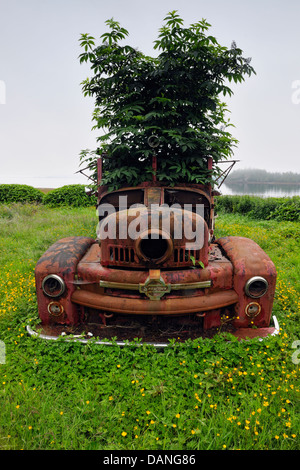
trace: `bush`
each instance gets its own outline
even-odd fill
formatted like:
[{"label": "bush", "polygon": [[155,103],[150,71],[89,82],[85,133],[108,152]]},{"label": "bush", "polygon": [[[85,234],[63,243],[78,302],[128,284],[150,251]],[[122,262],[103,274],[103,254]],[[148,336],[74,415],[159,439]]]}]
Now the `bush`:
[{"label": "bush", "polygon": [[272,214],[278,205],[282,203],[279,198],[267,198],[253,197],[252,206],[252,207],[248,214],[251,218],[258,219],[268,220],[272,218]]},{"label": "bush", "polygon": [[12,203],[16,202],[27,203],[39,203],[43,201],[43,193],[39,190],[31,186],[26,185],[14,184],[2,184],[0,187],[0,203]]},{"label": "bush", "polygon": [[277,206],[272,214],[271,214],[274,219],[281,221],[300,221],[300,198],[294,197],[296,198],[292,198]]},{"label": "bush", "polygon": [[60,188],[55,189],[47,193],[44,197],[43,202],[47,205],[51,207],[65,206],[80,207],[86,207],[91,206],[96,204],[96,197],[87,195],[85,191],[85,186],[78,184],[74,184],[72,185],[67,185]]},{"label": "bush", "polygon": [[286,198],[263,198],[256,196],[252,196],[244,195],[240,196],[236,195],[232,196],[225,195],[216,197],[216,209],[218,212],[238,214],[246,215],[253,219],[271,220],[272,219],[290,221],[300,220],[300,197]]}]

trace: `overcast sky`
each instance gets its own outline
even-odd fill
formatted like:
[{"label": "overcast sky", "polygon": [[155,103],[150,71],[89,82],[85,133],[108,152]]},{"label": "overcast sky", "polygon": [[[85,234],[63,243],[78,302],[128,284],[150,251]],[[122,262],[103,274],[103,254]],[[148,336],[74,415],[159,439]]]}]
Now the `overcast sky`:
[{"label": "overcast sky", "polygon": [[67,184],[88,182],[85,178],[74,173],[79,169],[79,154],[82,149],[95,149],[97,133],[91,131],[92,123],[93,98],[83,98],[80,84],[89,74],[88,66],[79,64],[78,55],[82,52],[79,45],[80,33],[89,33],[98,39],[106,30],[105,21],[112,17],[130,32],[127,42],[150,56],[158,54],[153,49],[153,43],[167,13],[172,10],[178,10],[187,27],[192,23],[204,18],[211,24],[210,33],[215,36],[222,45],[229,47],[234,40],[243,51],[245,57],[252,57],[252,65],[257,73],[238,86],[234,86],[234,96],[227,102],[231,113],[231,122],[236,126],[231,132],[240,142],[233,157],[242,161],[235,168],[262,168],[271,171],[292,171],[300,173],[299,147],[300,129],[300,0],[77,0],[0,0],[0,183],[15,183],[28,184],[37,187],[57,187]]}]

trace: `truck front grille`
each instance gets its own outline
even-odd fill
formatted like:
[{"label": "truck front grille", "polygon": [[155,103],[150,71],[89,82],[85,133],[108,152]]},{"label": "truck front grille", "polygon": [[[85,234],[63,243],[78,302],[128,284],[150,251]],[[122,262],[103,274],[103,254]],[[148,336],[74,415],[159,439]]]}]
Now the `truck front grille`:
[{"label": "truck front grille", "polygon": [[109,249],[109,261],[113,263],[113,264],[118,263],[126,263],[124,264],[130,263],[134,263],[134,249],[132,248],[127,248],[120,246],[110,246]]}]

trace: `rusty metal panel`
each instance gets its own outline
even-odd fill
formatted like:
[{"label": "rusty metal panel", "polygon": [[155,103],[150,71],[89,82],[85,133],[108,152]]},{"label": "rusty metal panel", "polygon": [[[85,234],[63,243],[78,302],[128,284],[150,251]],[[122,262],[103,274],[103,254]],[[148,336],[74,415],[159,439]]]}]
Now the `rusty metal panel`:
[{"label": "rusty metal panel", "polygon": [[[277,275],[275,265],[266,253],[262,249],[259,245],[252,240],[244,237],[232,236],[219,238],[216,242],[224,251],[230,260],[233,266],[233,286],[239,297],[239,301],[236,305],[236,316],[238,317],[234,323],[237,328],[247,327],[253,324],[258,327],[269,327],[275,291]],[[246,313],[246,307],[254,300],[245,294],[245,284],[252,276],[264,276],[269,285],[268,292],[256,301],[260,308],[259,313],[255,318],[251,319]]]},{"label": "rusty metal panel", "polygon": [[[74,284],[74,277],[76,273],[76,268],[79,261],[88,249],[96,241],[86,237],[69,237],[60,240],[53,244],[42,256],[36,264],[35,272],[36,288],[38,305],[40,318],[44,324],[55,323],[76,324],[79,320],[79,312],[77,307],[71,301],[71,296],[76,287]],[[55,274],[60,276],[64,281],[66,285],[66,290],[62,295],[56,299],[51,298],[46,296],[42,289],[42,283],[44,278],[50,274]],[[52,313],[50,307],[51,305],[55,307]]]}]

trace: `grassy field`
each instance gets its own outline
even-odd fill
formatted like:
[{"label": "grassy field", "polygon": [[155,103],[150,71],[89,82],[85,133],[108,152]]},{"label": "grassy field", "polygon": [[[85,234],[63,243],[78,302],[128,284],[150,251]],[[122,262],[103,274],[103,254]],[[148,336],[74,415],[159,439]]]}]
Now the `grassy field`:
[{"label": "grassy field", "polygon": [[220,215],[216,221],[217,235],[240,235],[250,237],[259,243],[272,258],[279,270],[274,312],[280,323],[280,335],[261,341],[238,342],[222,334],[211,340],[199,340],[171,346],[160,352],[149,346],[119,348],[115,346],[107,348],[98,345],[60,342],[48,342],[29,337],[26,331],[26,324],[34,325],[38,320],[34,282],[34,267],[41,254],[57,239],[72,235],[95,236],[96,216],[94,208],[73,209],[67,208],[53,209],[39,205],[0,205],[0,340],[6,354],[0,365],[0,449],[133,450],[163,450],[299,449],[300,426],[299,421],[299,344],[294,342],[299,340],[300,222],[254,221],[238,215]]}]

